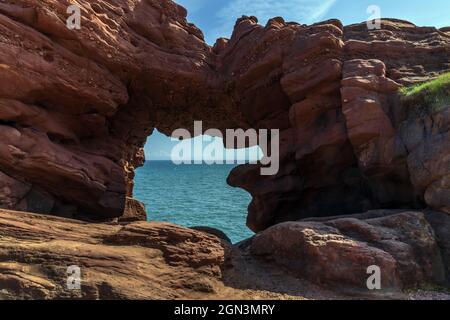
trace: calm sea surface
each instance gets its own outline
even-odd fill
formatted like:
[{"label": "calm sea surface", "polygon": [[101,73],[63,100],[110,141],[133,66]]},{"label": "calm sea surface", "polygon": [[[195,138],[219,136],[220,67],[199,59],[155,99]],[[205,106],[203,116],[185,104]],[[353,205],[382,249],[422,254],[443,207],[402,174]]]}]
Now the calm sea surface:
[{"label": "calm sea surface", "polygon": [[149,220],[169,222],[188,227],[195,226],[205,226],[217,228],[224,232],[235,242],[243,240],[254,234],[246,226],[247,208],[251,200],[250,195],[242,189],[232,188],[226,184],[226,178],[235,165],[182,165],[178,166],[169,161],[147,161],[144,167],[138,169],[135,181],[135,198],[145,203],[147,209]]}]

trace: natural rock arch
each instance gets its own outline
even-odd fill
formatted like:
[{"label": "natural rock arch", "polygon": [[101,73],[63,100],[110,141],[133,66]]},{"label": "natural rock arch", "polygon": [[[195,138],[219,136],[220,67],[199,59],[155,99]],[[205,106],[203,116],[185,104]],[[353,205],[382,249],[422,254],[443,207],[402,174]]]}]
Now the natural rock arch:
[{"label": "natural rock arch", "polygon": [[[382,30],[368,31],[364,23],[345,27],[336,19],[308,26],[285,22],[280,18],[271,19],[266,26],[258,25],[255,16],[238,19],[231,40],[219,39],[212,49],[204,41],[201,31],[186,21],[186,10],[169,0],[149,1],[81,1],[83,16],[81,30],[68,30],[65,26],[66,6],[63,2],[23,0],[0,6],[0,66],[2,75],[0,91],[0,186],[6,191],[0,201],[0,206],[25,211],[108,218],[122,216],[127,198],[132,196],[134,169],[144,162],[142,146],[154,127],[169,135],[175,128],[190,128],[195,120],[202,120],[205,126],[217,128],[275,128],[281,130],[281,169],[278,175],[262,178],[255,167],[239,167],[230,176],[229,183],[246,189],[253,195],[253,201],[249,209],[249,226],[257,232],[280,221],[340,213],[355,213],[375,208],[393,208],[429,205],[438,210],[450,211],[448,192],[448,171],[443,173],[446,157],[438,153],[433,157],[418,149],[416,141],[404,134],[414,123],[403,123],[408,114],[395,100],[399,85],[430,78],[450,68],[449,54],[450,36],[447,29],[421,28],[400,20],[384,20]],[[426,177],[413,169],[421,163],[432,170]],[[445,143],[433,147],[445,153]]]}]

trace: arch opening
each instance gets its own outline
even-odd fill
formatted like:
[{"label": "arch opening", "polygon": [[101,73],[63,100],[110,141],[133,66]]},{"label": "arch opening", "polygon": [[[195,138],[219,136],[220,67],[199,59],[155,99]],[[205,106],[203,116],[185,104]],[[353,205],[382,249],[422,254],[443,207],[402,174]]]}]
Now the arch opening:
[{"label": "arch opening", "polygon": [[[134,181],[134,198],[145,204],[149,221],[159,221],[172,223],[188,227],[212,228],[224,232],[234,244],[253,235],[252,231],[246,226],[247,208],[251,201],[251,196],[244,189],[230,187],[226,181],[231,171],[237,166],[262,159],[262,150],[257,146],[249,148],[234,150],[225,149],[221,138],[204,135],[181,141],[175,141],[156,130],[148,139],[145,148],[146,161],[143,166],[137,169]],[[185,164],[174,164],[171,154],[176,146],[182,144],[191,149],[191,153],[183,156]],[[208,152],[214,149],[217,152]]]}]

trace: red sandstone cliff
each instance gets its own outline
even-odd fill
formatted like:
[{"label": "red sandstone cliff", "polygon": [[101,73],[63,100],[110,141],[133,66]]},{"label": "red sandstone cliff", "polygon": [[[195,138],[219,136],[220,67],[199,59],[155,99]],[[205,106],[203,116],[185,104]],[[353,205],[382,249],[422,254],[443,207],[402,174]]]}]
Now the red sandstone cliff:
[{"label": "red sandstone cliff", "polygon": [[[176,128],[191,128],[194,120],[203,120],[206,127],[281,129],[281,171],[275,176],[261,177],[258,166],[242,166],[235,169],[227,180],[231,185],[244,188],[252,194],[253,200],[249,208],[248,225],[255,231],[265,231],[244,245],[241,251],[251,256],[269,257],[292,272],[319,282],[336,281],[354,284],[364,272],[363,265],[376,262],[392,271],[386,285],[395,286],[448,281],[449,249],[446,214],[434,212],[403,212],[374,213],[350,217],[276,224],[305,218],[358,213],[381,208],[432,209],[450,214],[450,109],[416,114],[397,97],[400,86],[428,80],[450,69],[450,31],[446,28],[418,27],[406,21],[383,20],[382,29],[369,31],[364,23],[345,27],[336,19],[308,26],[273,18],[266,26],[259,25],[255,17],[243,17],[237,21],[231,40],[219,39],[214,47],[207,46],[200,30],[186,21],[186,10],[169,0],[147,1],[127,0],[101,1],[82,1],[82,30],[68,30],[65,25],[68,1],[42,0],[11,0],[0,5],[0,208],[79,218],[105,219],[123,216],[124,221],[136,219],[132,213],[144,211],[132,198],[134,169],[145,161],[142,146],[155,127],[169,135]],[[218,270],[223,267],[225,251],[219,242],[193,232],[166,226],[162,228],[187,236],[174,245],[154,247],[160,240],[159,227],[151,225],[99,226],[86,225],[70,234],[45,228],[48,224],[76,229],[77,223],[44,217],[30,216],[7,211],[2,217],[0,253],[4,252],[0,283],[12,284],[15,294],[25,297],[58,297],[66,294],[51,277],[52,263],[63,259],[59,244],[51,243],[54,237],[71,242],[85,242],[80,250],[87,253],[76,262],[88,266],[105,257],[114,262],[130,259],[136,264],[141,263],[143,254],[175,253],[158,262],[172,264],[191,252],[200,265],[185,264],[187,274],[197,277],[204,265]],[[126,291],[119,279],[114,284],[95,282],[85,294],[89,297],[153,297],[148,293]],[[326,275],[317,271],[331,259],[342,265],[341,272]],[[210,273],[194,292],[213,287],[218,275]],[[138,253],[128,256],[117,248],[121,243],[142,248]],[[183,287],[167,289],[165,297],[186,297]],[[49,233],[45,249],[36,243],[36,233]],[[47,269],[35,268],[50,251],[52,258]],[[213,247],[210,261],[203,262],[203,246]],[[292,258],[315,262],[301,268],[292,263]],[[12,248],[8,243],[16,240],[27,245]],[[195,237],[201,243],[193,248],[189,237]],[[100,251],[97,257],[90,257],[90,247]],[[247,261],[238,253],[231,261]],[[137,277],[140,286],[146,290],[143,278]],[[119,286],[120,294],[110,290],[111,286]],[[92,280],[104,271],[94,270]],[[29,286],[38,291],[27,296]],[[13,255],[20,251],[25,260]],[[348,272],[359,275],[348,279]]]},{"label": "red sandstone cliff", "polygon": [[[258,25],[255,17],[239,18],[231,40],[220,39],[213,48],[206,45],[200,30],[187,22],[185,9],[168,0],[152,1],[82,1],[82,30],[68,30],[65,25],[67,1],[45,1],[21,0],[0,4],[1,49],[0,54],[0,184],[2,191],[0,206],[4,208],[71,216],[116,217],[123,214],[127,197],[132,195],[134,169],[144,161],[142,147],[154,127],[168,134],[177,127],[191,128],[193,120],[203,120],[207,126],[222,128],[276,128],[281,130],[281,170],[277,176],[262,178],[255,167],[241,167],[235,170],[228,181],[233,185],[243,187],[253,195],[253,201],[249,210],[249,225],[257,231],[281,221],[310,216],[327,215],[332,207],[334,213],[356,213],[367,209],[430,206],[435,209],[449,211],[448,192],[448,135],[444,133],[433,146],[424,141],[437,139],[433,136],[405,136],[400,133],[405,120],[402,107],[393,102],[398,86],[431,78],[450,68],[450,36],[445,29],[421,28],[404,21],[383,20],[382,30],[367,31],[365,24],[344,27],[337,19],[308,26],[285,22],[280,18],[271,19],[266,26]],[[440,131],[448,132],[448,114],[443,112]],[[420,162],[430,174],[423,178],[416,168]],[[417,151],[417,139],[422,148],[433,148],[433,156],[425,150]]]}]

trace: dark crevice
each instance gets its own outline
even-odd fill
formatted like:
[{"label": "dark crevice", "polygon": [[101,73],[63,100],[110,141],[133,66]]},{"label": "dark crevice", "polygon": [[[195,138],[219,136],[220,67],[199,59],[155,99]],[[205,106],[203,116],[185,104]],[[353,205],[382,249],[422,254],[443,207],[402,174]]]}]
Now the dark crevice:
[{"label": "dark crevice", "polygon": [[6,120],[0,119],[0,125],[13,127],[16,128],[18,127],[18,123],[15,121],[10,120]]}]

